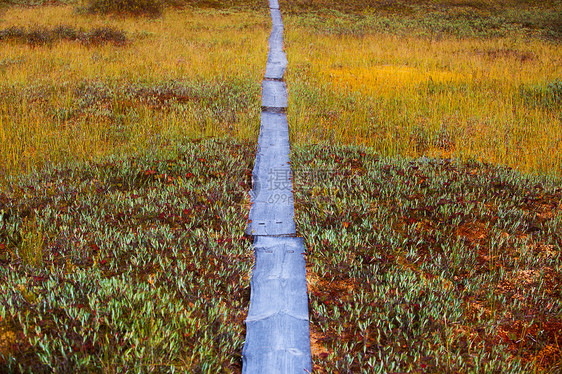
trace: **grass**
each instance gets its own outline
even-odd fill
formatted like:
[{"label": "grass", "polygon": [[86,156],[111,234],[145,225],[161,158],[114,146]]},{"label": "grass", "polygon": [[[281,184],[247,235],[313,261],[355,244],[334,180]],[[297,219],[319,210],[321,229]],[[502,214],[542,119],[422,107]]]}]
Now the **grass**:
[{"label": "grass", "polygon": [[[244,143],[208,141],[192,143],[188,140],[211,136],[244,140],[257,138],[260,86],[267,39],[268,15],[241,11],[211,12],[190,7],[168,8],[160,19],[74,13],[75,6],[9,7],[1,15],[0,28],[10,35],[1,42],[0,166],[2,179],[0,238],[0,372],[194,372],[240,372],[245,315],[249,298],[250,242],[241,236],[245,229],[248,206],[246,200],[254,146]],[[90,35],[107,27],[126,37],[126,43],[85,43],[69,34]],[[45,36],[49,43],[28,43],[29,35]]]},{"label": "grass", "polygon": [[0,372],[105,372],[240,372],[240,355],[245,331],[243,323],[249,297],[249,277],[252,264],[251,242],[243,236],[248,212],[247,193],[249,189],[254,146],[230,141],[197,141],[184,144],[171,151],[125,158],[111,157],[103,162],[48,169],[21,179],[0,195]]},{"label": "grass", "polygon": [[513,35],[537,37],[559,42],[562,35],[562,25],[561,21],[562,3],[558,0],[539,1],[535,0],[399,0],[392,1],[380,0],[358,0],[350,1],[328,0],[305,0],[287,1],[281,0],[281,8],[287,13],[316,31],[334,34],[351,34],[360,35],[371,32],[398,34],[412,34],[437,37],[457,36],[466,37],[492,37]]},{"label": "grass", "polygon": [[[289,65],[287,76],[298,230],[306,238],[314,362],[317,372],[535,372],[560,372],[561,293],[561,126],[560,1],[462,0],[377,1],[281,0]],[[169,0],[160,17],[130,17],[124,13],[92,14],[77,10],[79,2],[0,1],[0,372],[175,372],[239,372],[251,263],[250,242],[242,236],[248,209],[247,194],[259,123],[259,92],[265,66],[270,21],[265,1]]]},{"label": "grass", "polygon": [[[560,43],[542,37],[539,31],[534,34],[518,23],[508,32],[496,34],[493,28],[483,27],[480,34],[476,25],[467,24],[465,32],[456,26],[444,31],[427,33],[426,26],[433,31],[441,28],[433,24],[418,24],[425,17],[438,17],[442,9],[453,11],[458,8],[444,6],[406,16],[402,15],[386,20],[380,11],[342,14],[314,8],[308,13],[285,16],[287,53],[289,60],[287,83],[290,90],[289,117],[293,142],[304,144],[327,143],[360,144],[372,147],[382,154],[415,157],[423,155],[473,159],[512,167],[524,172],[562,176],[561,140],[562,116],[559,85],[562,72]],[[517,8],[505,5],[501,12],[515,12]],[[560,3],[552,3],[553,9],[560,11]],[[533,10],[544,12],[548,5]],[[336,8],[343,3],[332,2]],[[410,22],[401,26],[396,22]],[[292,8],[288,2],[281,5]]]},{"label": "grass", "polygon": [[412,2],[342,2],[328,1],[282,1],[285,15],[290,101],[288,109],[295,175],[297,226],[309,247],[307,256],[314,368],[318,372],[417,372],[421,373],[528,372],[554,373],[560,371],[562,352],[559,347],[562,305],[560,297],[562,230],[560,134],[562,117],[559,93],[560,75],[560,2]]},{"label": "grass", "polygon": [[561,330],[562,300],[560,286],[562,279],[562,185],[549,180],[530,177],[505,168],[474,162],[464,163],[443,159],[424,158],[382,157],[367,147],[308,146],[295,148],[292,157],[295,179],[296,224],[308,247],[307,254],[313,357],[316,372],[339,373],[407,372],[412,373],[515,373],[532,372],[555,373],[562,369]]},{"label": "grass", "polygon": [[0,73],[2,77],[0,85],[0,175],[10,177],[36,168],[69,160],[93,160],[104,156],[169,145],[180,139],[214,136],[227,136],[242,140],[257,138],[260,84],[266,52],[268,15],[245,11],[227,12],[171,8],[160,19],[124,18],[103,15],[91,16],[73,13],[73,6],[47,6],[38,8],[11,7],[1,16],[0,29],[8,30],[16,28],[27,34],[36,31],[46,35],[56,29],[79,30],[89,35],[100,29],[110,28],[125,36],[127,43],[121,45],[85,44],[68,39],[42,45],[32,45],[14,40],[1,41]]},{"label": "grass", "polygon": [[233,10],[247,9],[265,9],[264,3],[258,0],[165,0],[161,1],[143,0],[117,0],[114,4],[101,0],[0,0],[0,7],[18,6],[23,7],[35,7],[49,5],[73,5],[78,12],[110,14],[129,17],[131,16],[152,17],[161,17],[167,7],[180,8],[203,9]]},{"label": "grass", "polygon": [[[458,157],[506,165],[529,173],[562,176],[561,136],[560,45],[544,34],[556,29],[556,22],[524,23],[529,11],[555,19],[560,2],[528,3],[522,7],[506,1],[501,7],[488,2],[466,3],[396,2],[382,8],[382,3],[338,2],[294,3],[281,5],[286,9],[286,45],[290,63],[287,79],[292,94],[289,112],[293,143],[337,142],[368,145],[387,155]],[[0,87],[4,105],[0,106],[1,172],[12,176],[50,162],[55,164],[71,157],[85,160],[144,147],[173,143],[177,137],[229,136],[242,140],[256,138],[259,90],[269,26],[266,12],[200,9],[191,4],[182,8],[170,8],[158,19],[75,14],[75,6],[12,7],[5,11],[0,26],[15,36],[2,44],[3,54],[0,66],[4,79]],[[445,28],[422,19],[431,16],[442,21],[441,13],[463,11],[469,8],[484,20],[501,13],[500,24],[511,29],[499,35],[494,27],[480,27],[475,23]],[[68,37],[74,29],[87,36],[102,28],[109,28],[128,40],[124,45],[84,45]],[[21,44],[30,35],[57,42]],[[55,30],[68,30],[66,39],[56,41]],[[141,86],[144,94],[131,94],[130,85]],[[166,105],[147,105],[146,100],[161,101]],[[396,11],[403,5],[414,9],[410,12]],[[397,22],[410,22],[399,27]]]}]

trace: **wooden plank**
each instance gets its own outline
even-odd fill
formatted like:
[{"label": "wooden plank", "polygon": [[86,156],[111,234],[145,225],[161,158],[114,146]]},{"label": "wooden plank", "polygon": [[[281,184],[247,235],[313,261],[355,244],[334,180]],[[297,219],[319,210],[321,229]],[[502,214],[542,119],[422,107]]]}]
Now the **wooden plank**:
[{"label": "wooden plank", "polygon": [[262,107],[266,108],[275,109],[283,109],[287,108],[288,104],[288,96],[286,86],[284,82],[280,81],[262,81]]},{"label": "wooden plank", "polygon": [[262,84],[262,112],[258,147],[252,177],[251,205],[247,233],[254,236],[255,266],[252,273],[250,306],[246,320],[247,334],[242,354],[244,374],[274,374],[311,373],[312,367],[308,313],[308,302],[303,238],[295,238],[294,205],[288,122],[284,110],[288,104],[288,94],[283,78],[288,62],[283,49],[283,25],[277,0],[270,0],[271,14],[273,26],[269,41],[269,50],[264,80]]},{"label": "wooden plank", "polygon": [[251,296],[250,309],[246,320],[247,332],[243,353],[243,372],[247,374],[260,373],[304,373],[311,371],[310,337],[309,330],[307,290],[303,238],[287,238],[257,237],[254,243],[256,264],[251,281]]}]

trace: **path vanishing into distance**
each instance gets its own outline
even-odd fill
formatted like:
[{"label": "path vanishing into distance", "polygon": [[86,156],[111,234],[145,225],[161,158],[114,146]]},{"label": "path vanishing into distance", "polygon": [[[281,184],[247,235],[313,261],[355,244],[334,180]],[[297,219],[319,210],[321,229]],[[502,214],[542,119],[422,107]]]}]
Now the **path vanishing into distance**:
[{"label": "path vanishing into distance", "polygon": [[256,157],[252,177],[251,204],[247,234],[254,236],[255,266],[252,273],[250,304],[246,324],[246,338],[243,350],[243,373],[249,374],[260,373],[304,373],[312,371],[307,288],[303,238],[297,238],[294,217],[294,202],[292,188],[292,173],[289,156],[290,150],[288,123],[286,113],[288,94],[283,78],[288,62],[283,49],[283,25],[278,0],[269,0],[272,23],[265,76],[262,85],[262,101],[261,124]]}]

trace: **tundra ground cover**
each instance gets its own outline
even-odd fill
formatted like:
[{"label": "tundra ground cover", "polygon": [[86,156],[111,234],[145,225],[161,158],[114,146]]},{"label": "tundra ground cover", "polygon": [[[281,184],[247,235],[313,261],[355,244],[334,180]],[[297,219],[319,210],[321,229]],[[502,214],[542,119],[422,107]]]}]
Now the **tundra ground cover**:
[{"label": "tundra ground cover", "polygon": [[[383,2],[311,2],[283,2],[281,6],[289,11],[286,17],[286,43],[289,66],[287,82],[290,92],[289,115],[293,143],[319,143],[363,144],[372,147],[382,154],[417,157],[422,155],[467,158],[510,166],[525,172],[562,176],[562,69],[560,27],[562,3],[480,2],[386,2],[388,10],[379,9]],[[458,18],[459,25],[447,27],[441,23]],[[498,22],[498,26],[482,25],[474,19]],[[447,12],[459,16],[444,17]],[[398,11],[404,7],[412,11]]]},{"label": "tundra ground cover", "polygon": [[[300,144],[293,156],[297,226],[309,246],[308,265],[313,355],[317,372],[559,372],[561,365],[560,335],[561,325],[561,208],[562,144],[560,16],[561,2],[427,2],[307,1],[281,2],[289,14],[285,16],[287,53],[290,61],[287,79],[290,92],[289,116],[292,144]],[[365,148],[317,146],[313,144],[361,144]],[[526,173],[520,174],[505,165]]]},{"label": "tundra ground cover", "polygon": [[127,158],[111,157],[102,162],[46,170],[22,179],[0,194],[0,372],[175,372],[228,372],[240,370],[240,354],[244,337],[244,321],[249,297],[249,278],[252,262],[251,242],[243,237],[248,210],[247,201],[254,151],[253,145],[232,142],[202,141],[180,145],[173,151]]},{"label": "tundra ground cover", "polygon": [[[290,117],[293,143],[358,143],[372,146],[371,151],[342,148],[300,148],[295,154],[295,169],[340,170],[346,178],[296,184],[298,226],[309,245],[312,324],[318,370],[335,371],[401,368],[421,372],[451,372],[483,370],[556,372],[560,367],[560,238],[551,231],[560,229],[560,193],[554,182],[527,182],[523,176],[487,165],[383,158],[387,155],[438,155],[487,160],[532,172],[560,176],[560,71],[557,17],[560,2],[518,2],[519,10],[509,1],[386,2],[314,1],[282,2],[289,60]],[[221,219],[227,204],[240,204],[240,195],[225,194],[220,207],[207,212],[216,229],[201,234],[213,238],[220,226],[228,234],[216,243],[177,234],[186,217],[160,217],[183,181],[148,162],[127,161],[126,155],[175,150],[185,138],[218,135],[254,140],[257,136],[260,82],[263,75],[269,21],[267,12],[221,10],[167,9],[158,20],[75,14],[73,7],[7,8],[0,16],[0,31],[21,26],[27,35],[0,43],[2,84],[0,176],[13,175],[36,168],[51,170],[56,162],[94,159],[95,170],[74,187],[63,171],[55,172],[51,185],[32,177],[5,200],[11,204],[39,199],[39,206],[53,198],[61,216],[69,220],[58,232],[47,231],[45,219],[23,219],[33,214],[26,209],[9,214],[19,229],[3,245],[1,259],[10,301],[20,309],[13,316],[9,304],[0,326],[6,362],[21,361],[24,367],[48,370],[41,360],[54,362],[62,370],[80,365],[104,372],[114,363],[125,370],[138,361],[155,370],[237,371],[244,303],[248,299],[247,278],[249,244],[228,235],[243,230],[242,218],[231,212]],[[107,26],[125,35],[127,43],[87,45],[78,39],[62,38],[34,45],[27,42],[30,32],[45,30],[48,36],[59,24],[88,33]],[[87,222],[68,207],[77,196],[99,202],[107,194],[120,212]],[[228,291],[228,281],[201,279],[203,269],[217,264],[239,282],[232,297],[210,291],[214,286]],[[155,202],[154,218],[127,215],[138,210],[136,193],[126,189],[146,179],[146,201]],[[82,244],[92,226],[108,240],[103,254],[123,253],[118,262],[94,256],[102,250]],[[95,308],[110,300],[95,317],[78,286],[98,290],[86,277],[99,281],[102,293],[92,299]],[[206,184],[191,183],[185,200],[204,204]],[[167,285],[166,275],[183,269],[186,290]],[[119,230],[129,225],[140,227],[147,243]],[[114,173],[119,176],[103,185],[88,177]],[[192,306],[217,307],[209,314],[190,312]],[[37,267],[51,263],[44,278],[34,278]],[[186,251],[179,261],[173,250],[178,240]],[[193,305],[174,298],[191,300],[202,291],[204,301]],[[234,268],[223,264],[232,255],[243,264]],[[54,317],[47,316],[40,305],[54,305]],[[123,163],[133,171],[125,184]],[[131,287],[122,274],[137,276]],[[160,312],[153,322],[146,307]],[[204,345],[220,350],[222,354],[209,354]],[[218,326],[228,316],[237,323]],[[89,170],[85,165],[58,170]],[[169,327],[162,322],[177,317]],[[434,186],[443,187],[443,199]],[[212,6],[217,1],[197,1]]]},{"label": "tundra ground cover", "polygon": [[295,148],[292,159],[295,176],[296,225],[308,246],[307,255],[312,339],[315,367],[318,372],[341,373],[353,372],[488,373],[558,372],[562,366],[562,353],[559,344],[562,338],[562,186],[552,181],[526,176],[512,170],[474,162],[462,163],[444,159],[382,158],[368,148],[332,146],[312,146]]},{"label": "tundra ground cover", "polygon": [[[0,44],[0,175],[9,177],[35,168],[68,160],[92,160],[106,155],[128,153],[149,148],[164,147],[182,139],[215,136],[226,136],[242,140],[257,138],[260,86],[267,48],[268,16],[266,12],[204,10],[189,8],[169,8],[160,19],[126,18],[109,15],[87,15],[74,13],[75,6],[44,6],[40,7],[9,7],[0,12],[0,29],[6,34]],[[124,43],[85,43],[75,36],[92,35],[97,30],[110,30],[125,37]],[[38,40],[49,39],[47,43],[29,43],[31,33]]]}]

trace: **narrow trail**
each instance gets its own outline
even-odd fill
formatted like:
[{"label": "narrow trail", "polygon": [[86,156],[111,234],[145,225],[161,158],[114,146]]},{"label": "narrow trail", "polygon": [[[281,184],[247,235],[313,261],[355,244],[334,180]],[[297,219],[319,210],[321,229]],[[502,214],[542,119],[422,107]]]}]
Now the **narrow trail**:
[{"label": "narrow trail", "polygon": [[269,0],[272,23],[272,29],[269,40],[269,50],[265,75],[262,85],[262,103],[261,124],[257,151],[252,178],[251,205],[247,233],[254,236],[255,267],[252,273],[250,305],[246,322],[247,332],[243,353],[243,373],[301,373],[312,372],[307,288],[303,238],[297,238],[294,219],[294,202],[292,188],[292,174],[289,155],[290,150],[288,124],[285,112],[288,104],[288,93],[283,78],[288,61],[283,50],[283,24],[277,0]]}]

